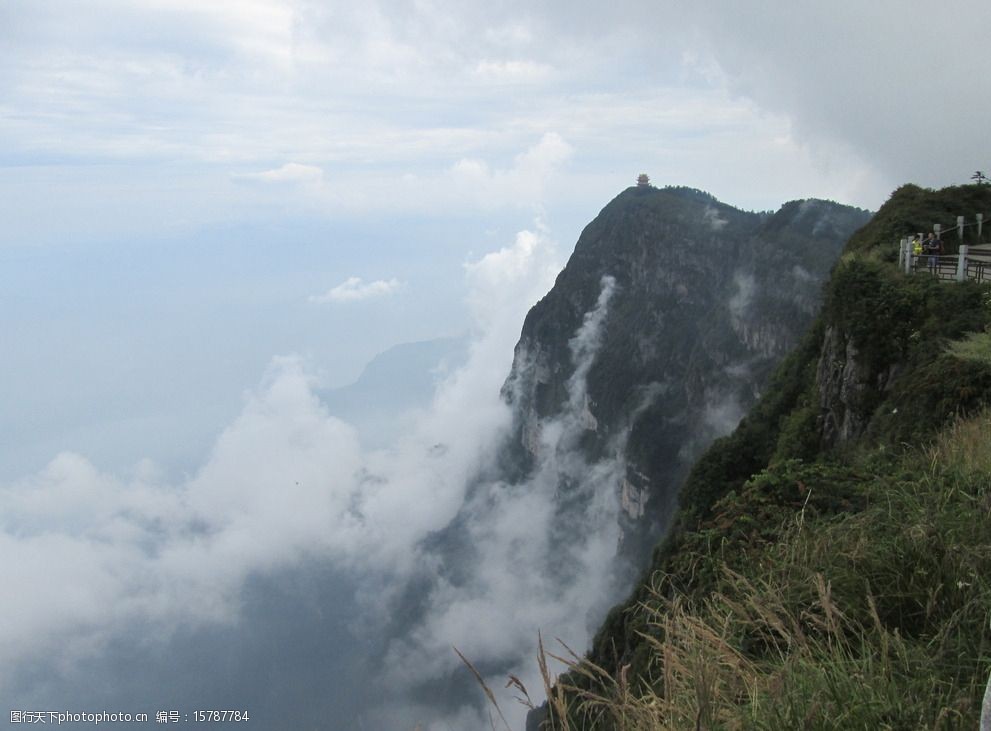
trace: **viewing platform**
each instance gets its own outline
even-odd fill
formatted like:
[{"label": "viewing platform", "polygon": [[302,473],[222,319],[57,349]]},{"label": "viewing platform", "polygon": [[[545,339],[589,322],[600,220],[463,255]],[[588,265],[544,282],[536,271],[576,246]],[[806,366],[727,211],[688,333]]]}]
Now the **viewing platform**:
[{"label": "viewing platform", "polygon": [[[983,283],[991,281],[991,244],[983,241],[984,214],[977,214],[973,222],[966,224],[964,216],[957,216],[956,227],[947,227],[934,223],[930,241],[934,235],[939,251],[943,252],[942,232],[948,228],[956,228],[957,242],[949,244],[951,250],[956,249],[955,253],[933,253],[919,250],[920,243],[926,240],[920,232],[914,240],[910,237],[902,238],[899,245],[898,268],[906,274],[925,272],[940,280],[961,282],[965,280],[971,280]],[[965,244],[968,239],[973,243]]]},{"label": "viewing platform", "polygon": [[[991,243],[978,246],[960,245],[958,254],[931,256],[925,253],[917,255],[912,253],[910,249],[901,249],[898,267],[907,274],[926,272],[941,280],[954,281],[962,281],[968,279],[983,283],[991,281]],[[934,266],[929,260],[935,259]]]}]

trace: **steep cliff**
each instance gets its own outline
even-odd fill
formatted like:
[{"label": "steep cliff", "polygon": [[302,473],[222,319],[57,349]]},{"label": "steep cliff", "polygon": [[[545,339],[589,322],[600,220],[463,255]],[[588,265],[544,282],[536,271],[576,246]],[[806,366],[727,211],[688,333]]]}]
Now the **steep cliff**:
[{"label": "steep cliff", "polygon": [[[772,215],[739,211],[700,191],[682,188],[630,188],[619,195],[585,228],[568,263],[551,290],[527,315],[504,393],[514,406],[514,436],[502,463],[519,479],[537,464],[545,426],[570,409],[582,424],[578,445],[589,465],[615,454],[622,458],[619,492],[624,543],[631,554],[641,554],[668,521],[677,490],[692,463],[713,439],[729,432],[757,399],[771,370],[809,326],[819,306],[821,285],[847,237],[867,220],[867,212],[823,201],[791,202]],[[575,336],[606,292],[609,306],[599,329],[597,347],[584,358],[575,348]],[[582,381],[580,403],[574,403],[576,379]]]},{"label": "steep cliff", "polygon": [[[455,642],[484,676],[531,673],[534,637],[544,628],[583,647],[616,599],[628,591],[670,518],[680,485],[694,460],[712,440],[731,431],[761,393],[774,366],[806,330],[821,302],[821,286],[847,237],[868,218],[869,213],[823,201],[793,201],[774,214],[738,211],[697,190],[632,188],[618,194],[586,228],[551,290],[527,315],[499,404],[500,438],[471,469],[451,519],[419,546],[416,575],[391,600],[388,663],[400,667]],[[476,698],[469,678],[455,666],[416,683],[416,700],[453,710],[464,698]],[[442,456],[447,445],[436,444],[430,452]]]},{"label": "steep cliff", "polygon": [[694,728],[741,722],[755,727],[878,728],[974,726],[989,667],[991,580],[991,418],[985,410],[991,401],[991,298],[986,287],[975,283],[941,283],[924,274],[905,276],[894,267],[898,238],[960,214],[991,211],[991,189],[975,185],[932,192],[906,185],[852,238],[828,282],[822,315],[772,376],[762,396],[733,433],[716,441],[693,467],[681,493],[678,517],[629,600],[613,610],[598,633],[588,663],[559,684],[573,705],[555,704],[559,728]]}]

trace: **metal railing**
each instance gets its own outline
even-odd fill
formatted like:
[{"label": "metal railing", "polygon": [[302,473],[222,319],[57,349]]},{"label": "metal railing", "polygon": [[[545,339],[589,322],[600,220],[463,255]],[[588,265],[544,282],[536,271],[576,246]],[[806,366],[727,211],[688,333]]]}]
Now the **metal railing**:
[{"label": "metal railing", "polygon": [[991,282],[991,250],[987,247],[970,247],[961,244],[957,255],[943,255],[915,254],[912,249],[912,242],[903,238],[899,254],[899,269],[908,274],[919,272],[926,272],[940,280],[955,281],[973,280],[979,282]]}]

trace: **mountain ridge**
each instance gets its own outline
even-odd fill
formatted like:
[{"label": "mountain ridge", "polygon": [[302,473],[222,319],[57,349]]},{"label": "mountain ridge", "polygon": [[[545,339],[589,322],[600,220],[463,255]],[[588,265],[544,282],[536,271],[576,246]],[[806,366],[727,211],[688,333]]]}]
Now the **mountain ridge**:
[{"label": "mountain ridge", "polygon": [[619,434],[627,433],[625,448],[630,463],[621,496],[627,517],[646,526],[625,533],[631,543],[666,524],[677,485],[705,443],[730,430],[755,400],[772,367],[808,325],[819,303],[817,283],[824,280],[842,243],[869,214],[828,201],[794,201],[770,215],[740,211],[703,192],[688,188],[630,188],[617,195],[584,229],[567,264],[550,292],[528,312],[503,394],[515,406],[513,460],[525,466],[532,464],[542,421],[559,412],[568,399],[568,380],[574,373],[569,341],[600,294],[603,277],[612,276],[616,290],[600,350],[587,372],[587,421],[592,426],[581,439],[592,460],[604,457]]},{"label": "mountain ridge", "polygon": [[629,598],[613,609],[597,633],[586,661],[576,662],[552,691],[550,707],[530,716],[528,728],[537,728],[541,716],[559,729],[641,729],[663,727],[959,728],[976,726],[991,659],[987,607],[991,605],[991,475],[991,301],[987,288],[972,282],[944,284],[924,274],[905,276],[896,269],[897,240],[953,213],[991,212],[991,189],[968,185],[933,192],[905,185],[849,241],[827,284],[823,310],[796,348],[780,363],[764,393],[732,433],[717,440],[693,466],[679,497],[679,514]]}]

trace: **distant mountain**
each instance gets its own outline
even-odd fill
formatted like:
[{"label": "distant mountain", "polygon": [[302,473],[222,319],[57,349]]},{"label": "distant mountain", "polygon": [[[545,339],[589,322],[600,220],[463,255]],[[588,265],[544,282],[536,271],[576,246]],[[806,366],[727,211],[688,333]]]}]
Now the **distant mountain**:
[{"label": "distant mountain", "polygon": [[330,413],[356,427],[362,442],[366,447],[381,448],[393,443],[410,423],[417,411],[428,407],[439,383],[463,364],[467,357],[468,337],[450,337],[396,345],[377,355],[367,364],[356,381],[344,387],[320,390],[318,394]]}]

